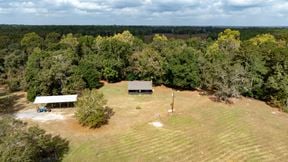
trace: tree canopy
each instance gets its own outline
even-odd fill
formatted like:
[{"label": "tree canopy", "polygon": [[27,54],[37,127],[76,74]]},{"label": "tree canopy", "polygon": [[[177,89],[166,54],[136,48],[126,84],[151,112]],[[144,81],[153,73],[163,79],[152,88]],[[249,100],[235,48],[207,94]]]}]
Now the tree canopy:
[{"label": "tree canopy", "polygon": [[[21,39],[10,41],[10,36],[0,36],[0,65],[1,79],[8,84],[11,91],[24,89],[28,92],[28,98],[31,102],[38,95],[54,95],[78,93],[87,88],[91,89],[101,87],[100,80],[105,80],[109,82],[116,82],[124,80],[153,80],[153,84],[162,84],[179,89],[200,89],[212,91],[220,100],[226,100],[230,97],[248,96],[260,99],[287,110],[288,104],[287,98],[288,52],[287,40],[285,36],[286,30],[258,29],[214,29],[206,28],[209,37],[196,37],[184,39],[175,39],[167,36],[163,32],[159,32],[151,37],[151,42],[141,40],[139,35],[133,35],[134,30],[95,35],[71,32],[57,32],[63,29],[40,34],[33,32],[23,34]],[[152,31],[169,31],[165,27]],[[177,32],[174,28],[175,33],[181,32],[180,28]],[[201,27],[199,31],[203,32]]]},{"label": "tree canopy", "polygon": [[17,120],[10,116],[0,116],[0,130],[1,128],[0,137],[0,161],[20,162],[41,161],[61,161],[64,154],[68,152],[69,146],[69,142],[66,140],[58,136],[54,136],[45,133],[45,131],[37,127],[28,127],[27,124],[21,121]]}]

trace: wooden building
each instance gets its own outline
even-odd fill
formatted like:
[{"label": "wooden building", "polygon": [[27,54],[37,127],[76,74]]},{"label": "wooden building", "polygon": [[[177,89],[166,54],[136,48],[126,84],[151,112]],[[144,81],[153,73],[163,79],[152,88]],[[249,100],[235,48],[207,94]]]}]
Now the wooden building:
[{"label": "wooden building", "polygon": [[151,94],[153,93],[152,82],[153,81],[129,81],[128,84],[128,93],[131,94]]}]

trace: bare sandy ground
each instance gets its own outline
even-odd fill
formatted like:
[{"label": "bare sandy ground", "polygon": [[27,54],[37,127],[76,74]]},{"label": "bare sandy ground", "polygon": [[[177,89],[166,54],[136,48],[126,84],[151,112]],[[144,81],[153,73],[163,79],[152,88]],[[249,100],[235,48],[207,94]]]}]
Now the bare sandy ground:
[{"label": "bare sandy ground", "polygon": [[15,114],[15,116],[17,119],[26,120],[30,120],[42,122],[51,121],[59,120],[63,120],[67,117],[64,117],[68,115],[63,113],[65,112],[56,112],[58,111],[50,112],[45,112],[39,113],[34,109],[27,109],[29,110],[20,111]]}]

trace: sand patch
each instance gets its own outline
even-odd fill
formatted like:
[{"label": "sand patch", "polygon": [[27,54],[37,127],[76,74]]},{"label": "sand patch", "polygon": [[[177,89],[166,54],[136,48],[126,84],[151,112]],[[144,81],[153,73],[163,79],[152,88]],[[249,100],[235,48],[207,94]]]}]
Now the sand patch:
[{"label": "sand patch", "polygon": [[153,127],[159,128],[163,127],[163,124],[161,122],[157,121],[154,122],[152,122],[148,124],[155,126]]},{"label": "sand patch", "polygon": [[30,109],[30,110],[21,111],[16,113],[15,116],[17,119],[30,120],[38,121],[42,122],[51,121],[60,120],[64,120],[65,118],[63,114],[64,113],[58,112],[45,112],[39,113],[35,110]]}]

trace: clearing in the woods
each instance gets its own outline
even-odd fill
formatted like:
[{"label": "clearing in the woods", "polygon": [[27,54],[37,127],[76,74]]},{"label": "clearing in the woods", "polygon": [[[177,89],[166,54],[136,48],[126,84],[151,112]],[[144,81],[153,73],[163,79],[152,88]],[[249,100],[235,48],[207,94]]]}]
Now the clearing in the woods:
[{"label": "clearing in the woods", "polygon": [[105,97],[108,101],[108,106],[113,108],[115,113],[110,120],[108,125],[93,130],[81,127],[73,117],[74,109],[62,109],[52,110],[52,113],[59,113],[64,116],[64,120],[54,120],[42,121],[32,120],[28,122],[31,124],[37,124],[46,130],[50,133],[58,134],[70,140],[70,152],[65,156],[64,161],[287,161],[288,157],[288,114],[280,112],[262,102],[246,98],[235,100],[235,104],[226,105],[228,104],[214,102],[207,96],[202,96],[196,91],[181,91],[175,92],[175,107],[176,111],[173,115],[166,113],[170,107],[172,90],[163,86],[157,87],[152,95],[127,95],[127,81],[113,84],[106,84],[99,90],[104,93]]}]

